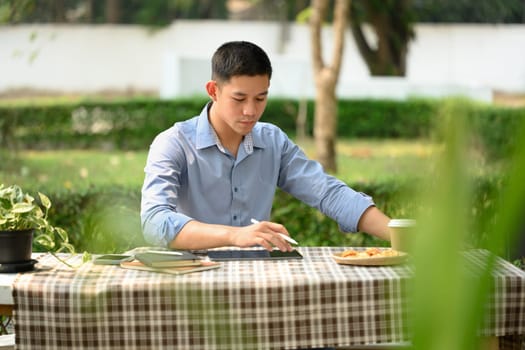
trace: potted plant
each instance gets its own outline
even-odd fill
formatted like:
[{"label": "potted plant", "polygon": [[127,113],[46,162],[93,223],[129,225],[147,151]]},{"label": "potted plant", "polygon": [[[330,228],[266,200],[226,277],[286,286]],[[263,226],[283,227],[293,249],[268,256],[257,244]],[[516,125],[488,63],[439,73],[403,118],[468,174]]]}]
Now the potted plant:
[{"label": "potted plant", "polygon": [[64,229],[51,225],[48,220],[48,213],[52,203],[47,196],[38,191],[39,203],[36,202],[34,197],[24,192],[18,185],[5,186],[0,183],[0,266],[31,264],[32,245],[51,253],[60,260],[67,264],[64,260],[59,258],[55,253],[62,252],[74,253],[74,247],[68,242],[68,234]]}]

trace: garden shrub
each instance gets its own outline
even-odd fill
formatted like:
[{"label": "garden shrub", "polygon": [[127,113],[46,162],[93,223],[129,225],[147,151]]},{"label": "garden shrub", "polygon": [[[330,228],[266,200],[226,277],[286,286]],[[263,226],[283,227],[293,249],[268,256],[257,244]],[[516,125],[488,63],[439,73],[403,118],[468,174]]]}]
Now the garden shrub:
[{"label": "garden shrub", "polygon": [[[40,188],[33,191],[45,190],[53,203],[50,213],[50,222],[67,230],[71,240],[77,251],[87,251],[93,253],[119,253],[140,246],[147,245],[143,238],[140,223],[140,189],[115,186],[91,187],[81,191],[63,190],[48,191]],[[366,234],[343,234],[336,223],[315,209],[308,206],[281,190],[277,190],[274,202],[271,220],[285,224],[291,235],[304,246],[384,246],[388,243]],[[378,207],[391,217],[402,218],[413,217],[419,208],[417,197],[420,182],[416,178],[403,181],[390,180],[379,183],[353,183],[349,185],[355,189],[371,195]],[[501,179],[480,178],[474,181],[475,200],[467,212],[475,217],[493,217],[495,197],[498,193],[498,189],[503,185]],[[474,226],[470,240],[473,246],[483,244],[483,233],[479,233]]]},{"label": "garden shrub", "polygon": [[438,103],[437,101],[417,99],[411,99],[404,101],[380,100],[343,100],[338,103],[338,135],[343,137],[360,138],[405,138],[409,139],[418,138],[425,138],[429,136],[432,120],[435,114]]},{"label": "garden shrub", "polygon": [[201,99],[184,99],[173,101],[146,99],[115,102],[89,102],[48,106],[22,106],[0,107],[0,113],[3,117],[4,123],[10,125],[4,129],[13,135],[4,135],[0,140],[6,140],[4,146],[8,146],[7,140],[16,140],[15,147],[30,149],[89,148],[146,149],[157,134],[177,121],[186,119],[191,116],[199,113],[205,100]]},{"label": "garden shrub", "polygon": [[490,159],[496,159],[505,158],[512,154],[515,150],[516,142],[515,133],[518,129],[520,124],[525,118],[525,108],[503,108],[499,107],[483,108],[478,106],[474,108],[470,116],[472,124],[474,128],[475,134],[478,138],[478,142],[483,148],[483,153]]},{"label": "garden shrub", "polygon": [[[146,150],[159,132],[168,128],[174,123],[198,115],[207,100],[204,96],[173,100],[141,99],[107,102],[91,101],[67,104],[49,105],[32,105],[0,106],[0,147],[12,149],[17,147],[23,149],[89,148],[132,150]],[[450,99],[440,100],[408,99],[404,101],[362,99],[364,100],[340,100],[338,104],[338,121],[337,132],[338,136],[348,138],[401,138],[410,139],[435,137],[432,133],[435,123]],[[525,118],[525,108],[506,108],[477,104],[463,100],[457,100],[469,118],[477,137],[477,143],[490,159],[500,159],[506,157],[512,149],[513,143],[512,133],[520,119]],[[296,134],[296,121],[299,108],[299,101],[272,97],[261,120],[275,124],[291,135]],[[314,101],[307,100],[307,135],[313,135]]]},{"label": "garden shrub", "polygon": [[71,241],[77,251],[87,251],[91,253],[108,253],[121,252],[139,246],[144,246],[145,242],[142,235],[140,220],[140,190],[115,186],[91,187],[81,191],[69,190],[56,190],[48,194],[54,203],[49,214],[50,222],[67,230]]}]

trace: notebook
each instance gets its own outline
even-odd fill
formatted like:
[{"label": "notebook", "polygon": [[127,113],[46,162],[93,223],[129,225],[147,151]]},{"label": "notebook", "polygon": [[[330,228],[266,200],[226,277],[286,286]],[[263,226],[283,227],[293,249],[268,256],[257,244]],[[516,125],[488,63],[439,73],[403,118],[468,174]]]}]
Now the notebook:
[{"label": "notebook", "polygon": [[164,273],[178,275],[191,273],[204,271],[219,268],[220,264],[219,262],[205,261],[200,261],[197,265],[191,266],[174,266],[170,267],[158,268],[148,266],[137,260],[132,261],[124,262],[119,263],[121,267],[127,269]]},{"label": "notebook", "polygon": [[216,261],[241,260],[272,260],[295,259],[301,259],[303,258],[299,251],[295,250],[289,252],[285,252],[278,250],[269,251],[264,249],[259,249],[255,250],[208,250],[208,256],[211,260]]},{"label": "notebook", "polygon": [[193,266],[200,265],[201,261],[200,257],[187,251],[181,251],[159,251],[155,252],[153,251],[149,251],[142,253],[135,254],[135,259],[138,260],[147,266],[160,268],[161,267],[186,266]]}]

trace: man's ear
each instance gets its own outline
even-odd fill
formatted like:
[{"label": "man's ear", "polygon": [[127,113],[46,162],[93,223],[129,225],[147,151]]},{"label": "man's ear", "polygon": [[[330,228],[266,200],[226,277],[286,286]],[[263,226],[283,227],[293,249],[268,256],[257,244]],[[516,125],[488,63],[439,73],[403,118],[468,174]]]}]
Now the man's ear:
[{"label": "man's ear", "polygon": [[218,88],[217,83],[215,80],[211,80],[207,82],[205,87],[206,87],[207,94],[209,95],[212,100],[212,101],[216,102],[217,98]]}]

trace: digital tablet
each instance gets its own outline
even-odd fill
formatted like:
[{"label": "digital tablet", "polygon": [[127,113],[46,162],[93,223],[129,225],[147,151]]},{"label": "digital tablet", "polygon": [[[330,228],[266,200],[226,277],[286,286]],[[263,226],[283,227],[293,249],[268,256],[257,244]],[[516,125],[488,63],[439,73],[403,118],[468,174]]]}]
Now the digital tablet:
[{"label": "digital tablet", "polygon": [[208,250],[208,257],[212,260],[217,261],[240,260],[272,260],[295,259],[302,259],[303,257],[298,250],[294,250],[290,252],[285,252],[278,250],[268,251],[264,249],[260,249],[256,250]]}]

